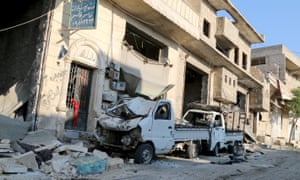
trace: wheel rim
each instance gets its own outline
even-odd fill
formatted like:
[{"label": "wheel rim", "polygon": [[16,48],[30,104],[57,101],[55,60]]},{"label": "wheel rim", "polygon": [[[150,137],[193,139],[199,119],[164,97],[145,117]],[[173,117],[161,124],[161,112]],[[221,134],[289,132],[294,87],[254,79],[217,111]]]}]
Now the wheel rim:
[{"label": "wheel rim", "polygon": [[151,150],[147,149],[145,149],[142,154],[142,157],[144,161],[144,163],[149,163],[147,162],[151,161],[152,157],[152,153]]}]

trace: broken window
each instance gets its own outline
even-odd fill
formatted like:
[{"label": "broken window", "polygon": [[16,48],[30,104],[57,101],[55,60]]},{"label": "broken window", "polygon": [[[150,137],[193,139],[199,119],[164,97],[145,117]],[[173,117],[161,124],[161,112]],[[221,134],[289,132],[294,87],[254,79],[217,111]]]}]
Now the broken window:
[{"label": "broken window", "polygon": [[170,120],[170,109],[168,104],[161,104],[158,108],[155,114],[155,119],[161,119]]},{"label": "broken window", "polygon": [[128,23],[126,25],[126,30],[124,40],[127,45],[132,47],[133,49],[141,54],[146,57],[152,60],[157,61],[164,63],[166,62],[168,55],[168,50],[167,46],[155,39],[148,35],[144,32],[138,29],[132,25]]}]

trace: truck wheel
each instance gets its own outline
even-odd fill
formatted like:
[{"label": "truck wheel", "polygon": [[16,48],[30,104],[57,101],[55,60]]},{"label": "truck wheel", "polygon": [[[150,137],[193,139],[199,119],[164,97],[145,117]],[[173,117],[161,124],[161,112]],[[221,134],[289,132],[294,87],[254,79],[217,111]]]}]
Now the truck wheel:
[{"label": "truck wheel", "polygon": [[191,143],[188,145],[188,149],[187,154],[188,152],[188,158],[190,158],[190,159],[198,157],[199,153],[199,146],[201,146],[197,143]]},{"label": "truck wheel", "polygon": [[135,155],[135,163],[142,164],[148,164],[152,161],[154,154],[153,147],[149,144],[141,144],[141,146],[140,144],[136,150]]},{"label": "truck wheel", "polygon": [[244,150],[243,148],[243,144],[239,142],[235,142],[233,146],[233,155],[242,155]]},{"label": "truck wheel", "polygon": [[219,144],[216,144],[214,149],[213,150],[213,155],[218,156],[219,156],[219,152],[220,154],[219,150],[220,152]]},{"label": "truck wheel", "polygon": [[237,155],[239,151],[239,146],[237,142],[235,142],[232,148],[232,151],[233,155]]}]

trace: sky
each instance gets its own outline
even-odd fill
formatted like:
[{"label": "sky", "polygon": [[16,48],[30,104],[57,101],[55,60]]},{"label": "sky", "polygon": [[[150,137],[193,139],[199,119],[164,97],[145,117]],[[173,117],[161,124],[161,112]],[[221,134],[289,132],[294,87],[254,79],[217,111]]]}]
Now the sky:
[{"label": "sky", "polygon": [[300,0],[288,0],[284,1],[280,0],[230,0],[233,4],[245,18],[248,22],[259,34],[263,34],[265,38],[265,43],[253,44],[253,48],[269,46],[282,44],[286,47],[297,56],[300,57]]}]

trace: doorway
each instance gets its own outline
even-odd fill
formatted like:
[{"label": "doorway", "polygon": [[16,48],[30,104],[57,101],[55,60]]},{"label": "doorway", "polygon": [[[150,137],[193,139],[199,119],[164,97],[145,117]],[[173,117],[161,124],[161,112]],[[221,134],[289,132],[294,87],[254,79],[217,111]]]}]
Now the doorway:
[{"label": "doorway", "polygon": [[89,109],[89,102],[91,90],[92,74],[92,69],[85,67],[75,63],[72,63],[71,66],[68,85],[67,94],[66,104],[68,109],[67,114],[67,120],[65,124],[65,129],[74,130],[78,130],[85,131],[87,126],[88,115]]},{"label": "doorway", "polygon": [[184,97],[184,101],[183,108],[184,112],[183,113],[186,111],[187,107],[188,104],[192,102],[196,102],[196,101],[200,103],[205,104],[207,103],[207,99],[208,79],[208,74],[207,74],[194,66],[188,63],[186,69],[185,80]]}]

